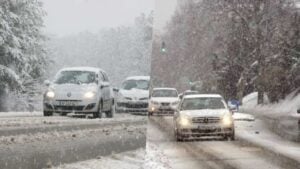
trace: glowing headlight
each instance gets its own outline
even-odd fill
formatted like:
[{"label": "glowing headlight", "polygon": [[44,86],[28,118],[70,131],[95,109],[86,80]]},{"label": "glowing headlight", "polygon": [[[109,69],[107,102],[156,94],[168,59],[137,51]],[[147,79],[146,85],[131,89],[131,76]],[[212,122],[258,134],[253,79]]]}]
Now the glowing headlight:
[{"label": "glowing headlight", "polygon": [[54,98],[55,97],[55,93],[52,91],[48,91],[46,94],[47,97],[50,98]]},{"label": "glowing headlight", "polygon": [[190,120],[186,117],[185,116],[181,116],[179,120],[179,124],[182,126],[188,126],[190,124]]},{"label": "glowing headlight", "polygon": [[232,116],[226,115],[225,115],[222,120],[222,123],[227,126],[230,126],[233,122],[232,118],[230,117]]},{"label": "glowing headlight", "polygon": [[95,94],[94,92],[89,92],[85,93],[84,97],[87,98],[92,98],[96,95]]}]

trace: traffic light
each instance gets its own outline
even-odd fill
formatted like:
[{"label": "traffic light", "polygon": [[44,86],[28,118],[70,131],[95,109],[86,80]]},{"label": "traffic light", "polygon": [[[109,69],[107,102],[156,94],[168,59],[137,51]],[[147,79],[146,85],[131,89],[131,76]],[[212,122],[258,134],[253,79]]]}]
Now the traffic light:
[{"label": "traffic light", "polygon": [[161,48],[161,52],[164,53],[167,51],[165,42],[162,42]]}]

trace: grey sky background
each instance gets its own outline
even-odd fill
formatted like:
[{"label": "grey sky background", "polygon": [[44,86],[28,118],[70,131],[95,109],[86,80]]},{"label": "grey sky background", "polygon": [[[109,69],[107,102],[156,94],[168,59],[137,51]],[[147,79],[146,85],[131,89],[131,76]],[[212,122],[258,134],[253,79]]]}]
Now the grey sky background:
[{"label": "grey sky background", "polygon": [[96,32],[103,28],[107,28],[116,27],[122,25],[129,25],[134,23],[134,19],[142,13],[149,13],[154,10],[155,14],[154,24],[156,29],[162,29],[165,25],[166,21],[168,21],[174,10],[176,5],[176,0],[41,0],[44,4],[44,8],[47,13],[47,16],[45,16],[45,32],[56,35],[61,36],[73,34],[85,31],[89,31]]}]

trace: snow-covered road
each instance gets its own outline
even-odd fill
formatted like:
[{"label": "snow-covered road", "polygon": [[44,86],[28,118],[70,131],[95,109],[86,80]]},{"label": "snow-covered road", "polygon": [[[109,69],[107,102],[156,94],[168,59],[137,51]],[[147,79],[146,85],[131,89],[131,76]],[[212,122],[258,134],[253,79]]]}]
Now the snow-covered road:
[{"label": "snow-covered road", "polygon": [[[164,169],[180,169],[184,168],[195,169],[203,168],[204,169],[251,169],[262,168],[283,169],[298,168],[299,163],[293,164],[281,156],[271,155],[272,151],[266,151],[261,146],[257,146],[246,141],[239,139],[239,138],[235,141],[211,140],[202,140],[194,142],[176,142],[173,135],[172,121],[172,117],[152,117],[148,122],[147,144],[151,145],[152,153],[156,153],[156,155],[152,155],[153,159],[148,161],[148,169],[155,169],[159,168]],[[237,135],[242,134],[248,130],[247,126],[251,126],[251,122],[238,122],[236,125],[236,131]],[[250,140],[254,138],[253,136],[248,138]],[[151,163],[151,161],[155,161],[155,163]],[[260,133],[254,133],[255,135]]]},{"label": "snow-covered road", "polygon": [[43,117],[38,115],[28,116],[0,116],[0,169],[12,169],[16,168],[29,169],[38,169],[50,166],[55,166],[60,164],[92,159],[98,156],[104,156],[125,151],[133,150],[144,147],[146,143],[146,132],[147,122],[146,117],[129,115],[130,114],[118,114],[112,119],[105,118],[101,119],[83,119],[77,118],[56,116],[50,117]]}]

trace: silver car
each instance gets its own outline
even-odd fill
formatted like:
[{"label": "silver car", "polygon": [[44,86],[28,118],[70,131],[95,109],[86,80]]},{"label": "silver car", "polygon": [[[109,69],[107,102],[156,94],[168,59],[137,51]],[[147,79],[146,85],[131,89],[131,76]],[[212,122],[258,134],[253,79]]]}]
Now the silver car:
[{"label": "silver car", "polygon": [[85,67],[75,67],[71,68],[66,68],[59,71],[55,77],[54,81],[51,84],[48,80],[47,84],[48,88],[44,94],[43,107],[44,116],[52,116],[54,112],[59,113],[62,115],[65,115],[69,113],[82,114],[92,114],[95,118],[99,117],[100,118],[102,117],[102,113],[105,113],[107,117],[113,117],[114,107],[114,100],[112,96],[113,93],[106,73],[102,70],[97,68]]},{"label": "silver car", "polygon": [[150,77],[148,76],[132,76],[132,77],[125,78],[127,79],[122,83],[122,87],[119,89],[117,89],[117,101],[116,108],[117,112],[128,112],[134,114],[142,114],[146,115],[148,110],[149,90],[150,81]]},{"label": "silver car", "polygon": [[235,140],[235,134],[234,123],[233,119],[232,114],[228,108],[222,96],[216,94],[208,95],[199,94],[197,95],[189,95],[184,97],[174,115],[174,128],[175,136],[178,141],[191,138],[209,136],[221,136],[227,139]]}]

